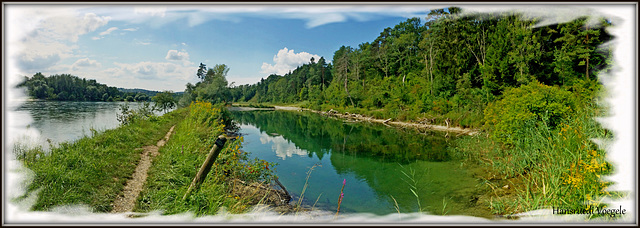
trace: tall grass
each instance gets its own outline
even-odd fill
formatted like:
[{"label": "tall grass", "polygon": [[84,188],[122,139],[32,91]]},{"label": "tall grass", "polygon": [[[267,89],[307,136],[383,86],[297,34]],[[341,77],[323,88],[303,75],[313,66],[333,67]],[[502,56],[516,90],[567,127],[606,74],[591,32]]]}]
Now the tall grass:
[{"label": "tall grass", "polygon": [[193,191],[187,199],[183,201],[182,197],[202,164],[218,136],[225,133],[225,122],[224,107],[214,106],[209,103],[197,102],[191,104],[188,109],[188,115],[176,125],[175,133],[166,145],[159,150],[160,154],[156,157],[150,170],[146,185],[138,200],[135,211],[144,212],[159,210],[166,214],[176,214],[190,211],[197,215],[215,215],[222,207],[232,213],[240,213],[248,210],[250,200],[233,192],[237,180],[262,182],[270,180],[272,173],[268,167],[275,165],[261,160],[249,160],[247,152],[241,150],[243,138],[239,137],[233,140],[228,140],[220,153],[209,174],[198,190]]},{"label": "tall grass", "polygon": [[90,206],[95,212],[107,212],[112,210],[111,203],[122,190],[126,182],[131,176],[140,158],[140,150],[135,149],[147,145],[154,144],[163,137],[172,125],[186,113],[177,111],[151,120],[135,121],[117,128],[100,132],[92,131],[92,136],[86,136],[74,142],[64,142],[50,148],[50,151],[46,152],[39,146],[33,148],[21,147],[14,149],[17,158],[34,173],[34,179],[30,184],[24,197],[37,190],[37,200],[32,207],[33,210],[49,210],[57,206],[76,204],[82,204]]},{"label": "tall grass", "polygon": [[[409,172],[408,173],[401,169],[401,173],[406,177],[403,177],[403,181],[409,185],[409,189],[414,196],[415,196],[419,212],[423,212],[423,210],[420,202],[420,198],[418,194],[418,190],[417,185],[418,187],[417,181],[415,175],[415,170],[409,168]],[[404,168],[401,164],[400,166],[404,169]]]},{"label": "tall grass", "polygon": [[[515,196],[505,197],[492,197],[489,204],[494,214],[508,214],[544,208],[583,209],[589,210],[594,208],[603,206],[601,200],[603,196],[612,196],[605,188],[610,184],[600,178],[612,172],[612,167],[605,159],[605,151],[597,146],[591,139],[596,138],[609,139],[613,136],[600,126],[593,118],[596,114],[597,108],[589,106],[578,111],[555,128],[548,127],[547,121],[530,121],[521,129],[527,137],[517,138],[512,147],[503,147],[494,143],[489,138],[469,138],[459,141],[456,151],[457,156],[476,159],[481,163],[490,167],[498,175],[498,179],[512,180],[511,186],[514,190]],[[473,149],[460,149],[466,147],[477,148]],[[479,145],[486,148],[478,148]]]},{"label": "tall grass", "polygon": [[309,184],[309,180],[312,172],[317,166],[321,166],[321,164],[320,163],[316,163],[307,171],[307,175],[305,181],[305,183],[301,192],[300,196],[297,201],[294,207],[296,210],[296,212],[299,212],[301,209],[302,204],[304,197],[305,192]]}]

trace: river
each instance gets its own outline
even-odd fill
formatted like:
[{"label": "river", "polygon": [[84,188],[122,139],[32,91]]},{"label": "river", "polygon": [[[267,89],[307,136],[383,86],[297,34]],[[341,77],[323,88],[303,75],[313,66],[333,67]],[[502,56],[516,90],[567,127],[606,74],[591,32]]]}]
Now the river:
[{"label": "river", "polygon": [[[14,113],[18,118],[31,120],[26,127],[35,130],[39,136],[36,140],[40,142],[43,146],[47,147],[49,143],[56,144],[67,141],[73,141],[81,138],[87,135],[91,135],[91,129],[98,131],[102,131],[115,128],[119,126],[116,114],[120,113],[119,105],[128,104],[131,110],[142,106],[143,102],[83,102],[61,101],[47,101],[29,100],[18,106]],[[159,115],[163,112],[156,111],[155,113]]]},{"label": "river", "polygon": [[278,163],[276,173],[282,183],[294,196],[294,203],[302,194],[304,204],[323,210],[336,211],[343,181],[346,181],[343,199],[340,206],[340,213],[369,213],[379,215],[402,212],[407,213],[422,211],[430,214],[465,215],[489,217],[489,213],[480,205],[476,204],[479,181],[471,175],[461,163],[450,156],[451,142],[454,138],[446,138],[442,132],[431,132],[420,134],[413,130],[405,130],[387,127],[379,124],[347,122],[313,113],[288,111],[234,111],[232,117],[239,123],[244,140],[243,149],[250,153],[252,157]]}]

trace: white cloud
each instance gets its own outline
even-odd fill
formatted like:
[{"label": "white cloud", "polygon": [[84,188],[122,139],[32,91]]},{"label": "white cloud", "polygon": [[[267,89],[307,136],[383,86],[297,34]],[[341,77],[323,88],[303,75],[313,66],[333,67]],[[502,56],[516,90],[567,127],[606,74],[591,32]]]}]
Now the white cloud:
[{"label": "white cloud", "polygon": [[110,68],[104,71],[116,77],[147,80],[151,79],[156,80],[171,80],[186,81],[195,78],[196,67],[192,65],[178,64],[170,62],[157,62],[143,61],[145,62],[131,63],[113,63],[118,67],[114,68]]},{"label": "white cloud", "polygon": [[[467,14],[497,12],[509,12],[521,14],[525,16],[540,19],[540,22],[535,26],[539,27],[571,21],[583,16],[589,16],[589,23],[593,23],[597,22],[599,17],[604,17],[603,11],[592,6],[576,5],[573,6],[567,5],[561,7],[551,4],[547,5],[543,4],[537,4],[533,5],[473,5],[469,6],[465,5],[459,5],[463,10],[463,14]],[[612,14],[605,17],[611,18]]]},{"label": "white cloud", "polygon": [[123,31],[136,31],[139,29],[135,28],[125,28],[127,29],[123,29]]},{"label": "white cloud", "polygon": [[97,68],[101,67],[101,64],[95,60],[92,60],[88,58],[82,58],[84,59],[79,59],[71,66],[72,70],[76,71],[81,68]]},{"label": "white cloud", "polygon": [[34,6],[35,7],[23,7],[11,8],[20,12],[12,15],[12,21],[21,22],[15,25],[25,26],[23,35],[15,45],[16,49],[12,57],[16,58],[16,66],[27,74],[31,74],[38,71],[45,71],[65,59],[74,56],[74,51],[79,47],[75,44],[80,36],[96,30],[100,27],[106,25],[111,17],[99,16],[93,13],[79,14],[75,8]]},{"label": "white cloud", "polygon": [[111,18],[107,16],[105,17],[100,17],[93,13],[87,13],[83,16],[59,16],[45,19],[37,30],[40,37],[46,37],[50,39],[61,40],[67,40],[73,42],[77,42],[79,36],[95,30],[107,24]]},{"label": "white cloud", "polygon": [[24,71],[39,71],[42,69],[46,69],[58,63],[61,59],[60,55],[56,53],[51,54],[47,55],[36,55],[30,56],[24,53],[20,53],[17,57],[18,62],[17,63],[19,68]]},{"label": "white cloud", "polygon": [[133,40],[134,44],[141,45],[149,45],[152,43],[148,41],[137,40],[139,39],[135,39]]},{"label": "white cloud", "polygon": [[273,58],[274,65],[263,62],[261,69],[261,73],[272,74],[274,73],[279,75],[283,75],[296,68],[297,67],[309,62],[312,57],[317,60],[321,57],[318,55],[312,54],[305,52],[295,53],[293,49],[289,51],[286,47],[278,51],[278,52]]},{"label": "white cloud", "polygon": [[169,60],[180,61],[184,61],[189,60],[189,54],[186,52],[180,52],[176,50],[169,50],[165,58],[165,59]]},{"label": "white cloud", "polygon": [[17,62],[17,66],[22,70],[26,71],[30,74],[34,71],[43,71],[52,66],[58,63],[62,60],[73,56],[73,50],[78,47],[74,45],[68,45],[58,42],[44,41],[30,38],[28,39],[23,39],[15,55]]},{"label": "white cloud", "polygon": [[101,36],[103,36],[107,35],[116,30],[118,30],[118,28],[116,27],[112,27],[98,34]]},{"label": "white cloud", "polygon": [[161,6],[141,6],[139,7],[135,7],[134,9],[134,13],[137,14],[147,15],[154,16],[165,17],[167,9],[167,7]]},{"label": "white cloud", "polygon": [[98,40],[102,38],[100,37],[93,37],[90,39],[94,40]]}]

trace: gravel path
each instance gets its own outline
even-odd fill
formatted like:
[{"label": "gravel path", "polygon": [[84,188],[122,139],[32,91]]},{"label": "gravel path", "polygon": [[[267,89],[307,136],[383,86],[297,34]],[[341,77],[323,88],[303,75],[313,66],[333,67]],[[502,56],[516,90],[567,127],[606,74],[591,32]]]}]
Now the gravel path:
[{"label": "gravel path", "polygon": [[133,174],[132,179],[128,180],[121,194],[118,195],[114,201],[112,213],[116,213],[131,212],[135,206],[136,200],[142,190],[147,177],[147,173],[152,163],[152,159],[159,154],[158,151],[159,147],[164,146],[173,132],[175,125],[170,128],[164,138],[157,142],[157,144],[143,147],[143,151],[141,155],[141,158]]}]

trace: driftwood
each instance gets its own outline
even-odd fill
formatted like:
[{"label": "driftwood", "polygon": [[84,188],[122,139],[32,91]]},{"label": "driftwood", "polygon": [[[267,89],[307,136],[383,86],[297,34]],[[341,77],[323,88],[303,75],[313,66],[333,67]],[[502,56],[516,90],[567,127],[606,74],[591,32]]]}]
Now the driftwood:
[{"label": "driftwood", "polygon": [[275,181],[277,185],[279,185],[289,198],[293,198],[291,196],[284,186],[278,179],[278,177],[275,177],[274,180]]}]

